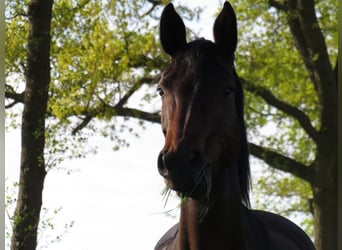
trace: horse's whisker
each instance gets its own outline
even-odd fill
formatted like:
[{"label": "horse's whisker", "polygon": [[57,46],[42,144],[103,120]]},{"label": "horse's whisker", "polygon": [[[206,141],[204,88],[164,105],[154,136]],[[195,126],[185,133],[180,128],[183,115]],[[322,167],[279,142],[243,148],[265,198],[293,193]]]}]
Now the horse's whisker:
[{"label": "horse's whisker", "polygon": [[165,202],[164,203],[164,209],[166,206],[171,193],[171,189],[166,186],[165,186],[161,193],[164,198]]}]

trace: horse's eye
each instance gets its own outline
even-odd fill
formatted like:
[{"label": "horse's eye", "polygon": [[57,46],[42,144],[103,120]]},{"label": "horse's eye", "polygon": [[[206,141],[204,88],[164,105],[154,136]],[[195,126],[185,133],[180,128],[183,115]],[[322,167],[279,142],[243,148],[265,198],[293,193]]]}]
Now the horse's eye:
[{"label": "horse's eye", "polygon": [[228,96],[230,96],[232,93],[233,95],[234,89],[231,87],[226,87],[224,90],[224,94]]},{"label": "horse's eye", "polygon": [[162,87],[158,87],[157,90],[158,93],[161,97],[164,96],[165,93]]}]

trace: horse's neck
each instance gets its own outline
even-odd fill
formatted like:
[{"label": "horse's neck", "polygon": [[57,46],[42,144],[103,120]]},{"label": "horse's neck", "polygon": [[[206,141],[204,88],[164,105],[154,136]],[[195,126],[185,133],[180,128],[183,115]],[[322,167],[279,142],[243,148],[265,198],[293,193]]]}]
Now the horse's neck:
[{"label": "horse's neck", "polygon": [[213,183],[212,190],[209,199],[209,209],[203,218],[203,202],[189,198],[184,201],[181,208],[181,215],[180,219],[179,230],[175,244],[175,249],[203,250],[206,249],[222,249],[222,245],[227,249],[244,249],[244,233],[242,221],[241,200],[237,172],[235,168],[224,168],[217,176]]}]

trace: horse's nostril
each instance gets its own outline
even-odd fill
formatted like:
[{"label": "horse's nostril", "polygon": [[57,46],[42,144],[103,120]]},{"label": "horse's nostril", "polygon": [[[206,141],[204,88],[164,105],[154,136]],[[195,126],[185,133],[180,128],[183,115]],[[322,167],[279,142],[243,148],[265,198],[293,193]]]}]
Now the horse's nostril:
[{"label": "horse's nostril", "polygon": [[165,154],[166,154],[165,152],[161,152],[158,157],[158,170],[161,176],[165,177],[169,174],[165,164]]}]

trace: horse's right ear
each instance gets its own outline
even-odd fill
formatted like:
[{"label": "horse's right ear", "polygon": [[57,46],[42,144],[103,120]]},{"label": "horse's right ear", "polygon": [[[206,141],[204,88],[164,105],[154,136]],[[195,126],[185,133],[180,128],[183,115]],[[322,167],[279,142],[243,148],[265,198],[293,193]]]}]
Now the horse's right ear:
[{"label": "horse's right ear", "polygon": [[214,36],[215,42],[218,47],[225,56],[231,56],[234,52],[236,48],[237,44],[237,23],[235,14],[233,8],[229,2],[225,2],[223,9],[219,15],[216,19],[214,25]]},{"label": "horse's right ear", "polygon": [[184,50],[187,44],[186,39],[186,33],[185,26],[180,16],[176,12],[172,4],[170,2],[164,9],[161,16],[160,25],[160,38],[161,44],[165,52],[171,56],[174,56],[178,52]]}]

